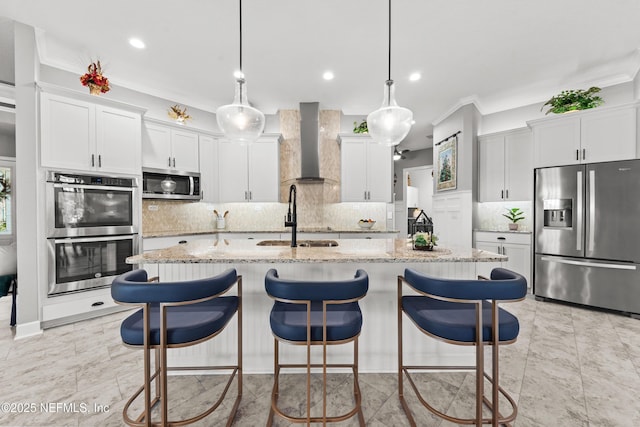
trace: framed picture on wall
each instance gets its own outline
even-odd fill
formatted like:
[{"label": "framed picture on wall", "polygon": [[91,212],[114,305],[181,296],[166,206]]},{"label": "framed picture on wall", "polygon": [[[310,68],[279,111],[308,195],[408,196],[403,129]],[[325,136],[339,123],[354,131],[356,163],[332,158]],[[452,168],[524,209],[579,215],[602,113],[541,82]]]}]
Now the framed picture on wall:
[{"label": "framed picture on wall", "polygon": [[454,136],[437,145],[437,170],[436,191],[442,191],[456,189],[457,185],[457,136]]}]

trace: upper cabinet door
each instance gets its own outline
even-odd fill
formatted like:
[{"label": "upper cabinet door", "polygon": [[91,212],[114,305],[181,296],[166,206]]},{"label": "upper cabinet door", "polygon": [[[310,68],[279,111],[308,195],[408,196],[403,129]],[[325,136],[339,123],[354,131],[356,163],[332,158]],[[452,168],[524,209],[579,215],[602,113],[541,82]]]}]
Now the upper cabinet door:
[{"label": "upper cabinet door", "polygon": [[41,93],[41,165],[45,167],[85,170],[95,167],[96,160],[94,151],[96,142],[95,123],[95,106],[90,103],[47,93]]},{"label": "upper cabinet door", "polygon": [[172,159],[172,168],[180,171],[199,172],[199,159],[198,134],[192,132],[173,129],[171,131]]},{"label": "upper cabinet door", "polygon": [[361,202],[366,201],[367,177],[367,170],[366,166],[367,160],[366,140],[348,141],[343,139],[341,143],[341,198],[343,202]]},{"label": "upper cabinet door", "polygon": [[249,201],[256,202],[279,202],[280,179],[279,168],[279,142],[276,140],[265,141],[260,140],[250,145],[248,152],[248,179]]},{"label": "upper cabinet door", "polygon": [[100,170],[107,172],[131,174],[140,174],[141,164],[141,118],[139,114],[102,106],[96,106],[96,152],[98,157],[97,165]]},{"label": "upper cabinet door", "polygon": [[248,193],[249,189],[248,182],[248,157],[247,146],[236,143],[221,141],[218,145],[218,167],[219,179],[218,181],[220,202],[243,202],[248,201]]},{"label": "upper cabinet door", "polygon": [[171,129],[167,127],[158,125],[151,123],[145,123],[143,130],[142,157],[142,163],[143,167],[162,169],[167,169],[171,167],[172,158],[171,143]]},{"label": "upper cabinet door", "polygon": [[581,121],[582,148],[581,159],[583,163],[588,163],[631,159],[636,158],[636,108],[627,108],[610,111],[604,111],[597,114],[585,115]]},{"label": "upper cabinet door", "polygon": [[367,201],[374,202],[383,202],[388,203],[392,201],[392,180],[393,170],[392,147],[369,142],[367,146]]},{"label": "upper cabinet door", "polygon": [[504,135],[495,135],[487,137],[483,137],[479,139],[478,167],[479,179],[479,202],[501,201],[504,200],[505,192],[505,162]]},{"label": "upper cabinet door", "polygon": [[564,117],[559,119],[555,118],[547,122],[543,122],[533,125],[534,145],[534,167],[543,167],[576,164],[580,162],[580,117]]},{"label": "upper cabinet door", "polygon": [[219,196],[219,190],[218,183],[219,179],[218,172],[218,141],[211,136],[200,135],[199,140],[199,155],[201,182],[202,202],[215,203],[220,201]]},{"label": "upper cabinet door", "polygon": [[528,129],[518,132],[510,133],[505,135],[504,167],[505,175],[505,200],[514,201],[533,201],[533,149],[532,132]]}]

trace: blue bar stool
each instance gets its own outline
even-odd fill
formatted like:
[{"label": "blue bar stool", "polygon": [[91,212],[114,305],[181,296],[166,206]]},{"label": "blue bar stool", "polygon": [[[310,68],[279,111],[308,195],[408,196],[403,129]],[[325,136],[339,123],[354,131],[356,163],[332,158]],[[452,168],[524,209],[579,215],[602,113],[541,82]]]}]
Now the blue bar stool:
[{"label": "blue bar stool", "polygon": [[[361,396],[358,379],[358,340],[362,325],[362,315],[358,302],[368,292],[368,275],[364,270],[358,269],[353,279],[341,281],[304,281],[280,279],[275,269],[270,269],[265,276],[265,287],[268,295],[275,300],[270,316],[270,323],[275,345],[274,370],[274,382],[270,412],[267,425],[272,426],[274,413],[292,423],[322,423],[343,421],[358,414],[360,426],[364,426],[364,418],[361,406]],[[281,368],[299,368],[306,367],[306,394],[307,410],[306,417],[296,417],[285,414],[277,405],[279,390],[279,376]],[[354,376],[354,389],[355,407],[350,411],[342,415],[327,417],[327,368],[352,368]],[[322,367],[323,378],[323,415],[311,417],[311,368]],[[304,345],[307,349],[307,357],[306,364],[281,364],[279,358],[279,342],[295,345]],[[354,358],[352,364],[327,364],[327,346],[349,343],[354,342]],[[323,350],[322,364],[311,364],[311,347],[315,345],[321,345]]]},{"label": "blue bar stool", "polygon": [[[517,318],[507,311],[498,307],[498,302],[508,302],[521,301],[526,296],[527,286],[525,277],[506,269],[498,268],[492,270],[490,279],[478,280],[458,280],[435,278],[407,268],[402,276],[398,276],[398,356],[399,360],[398,381],[400,401],[412,427],[417,425],[404,396],[403,373],[422,404],[431,412],[448,421],[460,424],[490,424],[494,426],[511,423],[517,416],[517,406],[514,400],[499,384],[499,345],[515,343],[519,332],[519,323]],[[476,409],[474,419],[465,419],[451,416],[434,408],[423,398],[410,375],[410,370],[447,370],[475,370],[476,380]],[[425,334],[447,343],[458,345],[475,346],[476,358],[474,366],[406,366],[403,361],[403,313]],[[484,345],[492,346],[492,377],[486,373],[484,367]],[[513,412],[507,416],[502,416],[499,410],[499,392],[507,399]],[[491,401],[484,393],[484,376],[492,385]],[[411,289],[420,295],[403,295],[403,284],[407,284]],[[491,412],[491,418],[483,418],[483,403]]]},{"label": "blue bar stool", "polygon": [[[146,271],[139,269],[122,274],[113,281],[111,288],[111,296],[119,304],[143,307],[125,319],[121,325],[121,336],[125,346],[144,350],[144,383],[128,401],[123,409],[123,420],[130,426],[181,426],[201,420],[218,408],[237,374],[237,396],[226,425],[231,426],[242,395],[242,276],[238,276],[235,269],[229,269],[215,277],[191,281],[150,283],[158,278],[148,280]],[[168,421],[168,403],[167,374],[168,370],[226,370],[231,371],[225,388],[216,402],[202,413],[188,419],[173,421]],[[167,367],[167,349],[191,346],[213,338],[225,328],[237,312],[237,364],[228,366]],[[130,405],[144,391],[144,411],[134,420],[128,414]],[[151,422],[151,409],[160,402],[160,422]],[[237,296],[221,296],[230,290],[237,283]],[[155,369],[152,375],[150,355],[153,348],[155,352]],[[155,397],[151,400],[151,383],[155,380]]]}]

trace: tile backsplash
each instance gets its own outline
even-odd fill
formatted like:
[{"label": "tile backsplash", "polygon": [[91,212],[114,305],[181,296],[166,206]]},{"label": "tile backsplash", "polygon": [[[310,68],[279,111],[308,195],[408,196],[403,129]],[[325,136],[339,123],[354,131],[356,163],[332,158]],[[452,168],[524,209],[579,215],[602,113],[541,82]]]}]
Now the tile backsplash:
[{"label": "tile backsplash", "polygon": [[[142,225],[143,235],[167,232],[191,233],[214,232],[216,228],[216,219],[213,211],[216,210],[221,214],[229,210],[225,223],[227,231],[279,231],[284,229],[284,220],[288,205],[284,203],[224,203],[217,204],[152,200],[142,200]],[[329,227],[333,230],[349,230],[357,228],[357,221],[361,218],[371,218],[377,221],[375,229],[380,230],[386,229],[387,204],[383,203],[330,203],[322,206],[319,214],[309,209],[318,208],[311,205],[298,205],[298,229],[317,229]]]},{"label": "tile backsplash", "polygon": [[525,218],[518,222],[520,231],[533,231],[533,202],[487,202],[485,203],[477,203],[476,218],[476,228],[484,230],[494,230],[499,231],[504,230],[508,230],[508,224],[511,222],[506,218],[501,215],[506,214],[508,209],[515,208],[521,209],[524,213]]}]

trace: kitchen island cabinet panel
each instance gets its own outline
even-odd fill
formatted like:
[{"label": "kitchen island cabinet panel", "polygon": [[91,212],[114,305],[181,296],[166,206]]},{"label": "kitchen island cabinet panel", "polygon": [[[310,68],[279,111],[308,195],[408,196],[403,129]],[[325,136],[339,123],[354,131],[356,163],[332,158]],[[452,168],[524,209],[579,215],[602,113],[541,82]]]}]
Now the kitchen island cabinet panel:
[{"label": "kitchen island cabinet panel", "polygon": [[[160,278],[165,281],[204,278],[213,276],[233,266],[243,278],[243,329],[251,332],[243,334],[243,354],[244,372],[254,374],[273,373],[273,337],[269,325],[269,314],[273,303],[264,290],[264,277],[269,268],[276,268],[281,277],[297,280],[340,280],[353,277],[357,268],[365,268],[370,278],[368,295],[360,302],[364,322],[359,342],[359,372],[395,372],[397,361],[396,291],[398,274],[403,274],[404,268],[409,267],[434,276],[454,278],[476,278],[476,263],[445,262],[441,263],[401,264],[314,263],[308,264],[273,263],[217,264],[158,264]],[[426,338],[415,328],[404,328],[405,359],[408,363],[445,361],[452,366],[469,365],[475,358],[473,348],[449,346],[431,338]],[[215,340],[200,344],[198,349],[175,349],[169,352],[169,362],[174,366],[187,366],[191,363],[210,364],[210,354],[232,354],[235,347],[236,322],[231,322],[224,333]],[[346,363],[353,359],[352,350],[349,346],[333,346],[327,351],[332,361]],[[285,361],[305,350],[297,346],[283,346],[281,350],[281,356]],[[321,348],[313,348],[312,355],[313,360],[322,360]],[[490,264],[495,267],[500,266],[501,262],[495,262]]]}]

